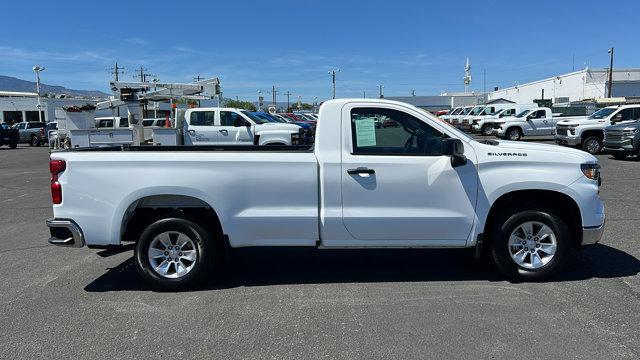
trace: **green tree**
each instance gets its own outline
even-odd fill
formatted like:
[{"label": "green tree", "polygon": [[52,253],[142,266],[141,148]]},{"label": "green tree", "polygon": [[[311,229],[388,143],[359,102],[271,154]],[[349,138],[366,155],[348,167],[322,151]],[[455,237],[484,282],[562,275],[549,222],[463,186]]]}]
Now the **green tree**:
[{"label": "green tree", "polygon": [[225,107],[236,108],[243,109],[251,111],[255,111],[257,110],[254,104],[248,101],[231,100],[227,100],[226,102],[225,100]]}]

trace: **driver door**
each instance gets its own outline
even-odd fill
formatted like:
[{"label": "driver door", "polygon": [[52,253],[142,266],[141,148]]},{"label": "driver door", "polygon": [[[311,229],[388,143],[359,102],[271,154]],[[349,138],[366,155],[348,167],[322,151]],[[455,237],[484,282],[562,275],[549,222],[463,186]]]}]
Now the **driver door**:
[{"label": "driver door", "polygon": [[[408,113],[412,109],[387,104],[383,106],[365,107],[344,106],[342,114],[342,131],[345,136],[342,143],[342,193],[343,225],[354,240],[392,242],[392,246],[414,245],[424,241],[424,245],[464,243],[469,235],[474,221],[477,190],[477,174],[472,154],[468,154],[469,161],[464,166],[452,167],[450,157],[442,155],[442,142],[446,135],[420,118],[418,113]],[[399,127],[375,127],[375,118],[396,122]],[[473,151],[469,146],[466,151]]]}]

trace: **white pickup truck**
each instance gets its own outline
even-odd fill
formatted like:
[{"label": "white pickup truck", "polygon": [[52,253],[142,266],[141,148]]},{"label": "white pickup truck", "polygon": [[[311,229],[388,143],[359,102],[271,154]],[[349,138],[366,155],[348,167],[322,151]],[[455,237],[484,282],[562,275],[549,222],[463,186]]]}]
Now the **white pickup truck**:
[{"label": "white pickup truck", "polygon": [[567,119],[573,119],[573,117],[559,117],[553,114],[551,108],[542,107],[525,110],[514,117],[505,117],[493,122],[493,134],[499,137],[515,141],[520,139],[525,136],[553,136],[555,133],[555,127],[557,122]]},{"label": "white pickup truck", "polygon": [[640,119],[640,105],[624,105],[622,106],[612,106],[603,108],[586,117],[580,117],[560,121],[556,123],[555,142],[558,144],[568,146],[579,146],[583,150],[596,155],[602,148],[604,133],[604,129],[608,126],[627,121],[632,121]]},{"label": "white pickup truck", "polygon": [[[504,141],[478,142],[414,106],[394,101],[366,99],[327,100],[320,108],[316,141],[314,146],[189,146],[163,147],[147,146],[53,151],[50,157],[51,185],[54,218],[47,220],[52,245],[101,248],[135,242],[134,263],[141,276],[156,288],[177,290],[189,287],[206,278],[227,248],[255,246],[306,246],[324,248],[475,248],[476,256],[488,255],[508,279],[539,280],[558,274],[577,248],[600,241],[605,224],[604,208],[598,194],[600,175],[596,157],[575,149],[558,150],[558,146]],[[375,118],[398,122],[398,127],[375,127]]]},{"label": "white pickup truck", "polygon": [[185,145],[298,145],[304,137],[303,130],[300,126],[294,124],[270,122],[253,114],[246,110],[231,108],[195,108],[186,110],[183,131]]}]

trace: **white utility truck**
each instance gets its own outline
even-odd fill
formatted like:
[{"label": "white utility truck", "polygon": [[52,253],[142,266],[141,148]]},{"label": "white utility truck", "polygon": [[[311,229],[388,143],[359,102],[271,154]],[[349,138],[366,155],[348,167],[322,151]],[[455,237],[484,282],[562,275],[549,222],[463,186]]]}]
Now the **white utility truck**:
[{"label": "white utility truck", "polygon": [[551,108],[542,107],[523,111],[514,117],[505,117],[493,122],[493,134],[498,137],[515,141],[527,136],[554,136],[556,123],[562,120],[571,119],[576,117],[559,117],[560,114],[553,115]]},{"label": "white utility truck", "polygon": [[[394,101],[366,99],[327,100],[321,107],[314,146],[138,146],[52,151],[50,158],[51,186],[54,217],[46,221],[51,233],[50,243],[63,246],[105,248],[135,241],[134,264],[141,276],[156,288],[176,290],[190,287],[209,276],[228,248],[256,246],[307,246],[325,249],[348,248],[475,248],[476,256],[489,255],[503,274],[512,279],[541,280],[560,273],[577,248],[600,241],[605,221],[604,207],[598,195],[600,178],[598,160],[586,152],[549,145],[492,140],[480,143],[414,106]],[[375,127],[376,117],[399,123],[399,127]]]},{"label": "white utility truck", "polygon": [[593,154],[599,153],[602,148],[602,144],[604,135],[604,130],[607,126],[627,121],[632,121],[640,119],[640,105],[624,105],[622,106],[611,106],[600,109],[588,117],[579,117],[560,121],[556,124],[555,141],[558,144],[568,146],[578,146],[583,150]]},{"label": "white utility truck", "polygon": [[304,130],[299,126],[294,124],[270,122],[257,116],[246,110],[231,108],[195,108],[186,110],[183,135],[185,145],[299,145],[304,136]]}]

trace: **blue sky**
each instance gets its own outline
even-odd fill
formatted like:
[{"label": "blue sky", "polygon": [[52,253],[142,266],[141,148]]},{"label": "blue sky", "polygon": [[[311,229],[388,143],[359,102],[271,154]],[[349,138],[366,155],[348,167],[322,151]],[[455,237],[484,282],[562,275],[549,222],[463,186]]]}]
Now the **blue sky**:
[{"label": "blue sky", "polygon": [[294,100],[300,94],[305,101],[328,98],[331,93],[329,70],[337,67],[337,96],[344,97],[376,96],[381,83],[386,95],[430,95],[446,91],[461,91],[465,58],[469,56],[472,66],[472,90],[483,91],[483,69],[488,89],[497,86],[503,87],[569,72],[574,68],[608,66],[608,47],[616,48],[615,67],[640,67],[640,29],[638,25],[640,1],[496,1],[347,1],[183,1],[112,1],[106,2],[84,1],[13,1],[3,5],[3,19],[0,28],[0,74],[33,80],[32,68],[36,63],[48,67],[42,75],[43,82],[72,88],[108,90],[109,70],[117,60],[126,70],[123,79],[133,80],[134,71],[141,66],[164,81],[187,82],[195,75],[220,77],[225,97],[256,98],[260,89],[269,100],[271,86],[275,85],[281,94],[290,91]]}]

